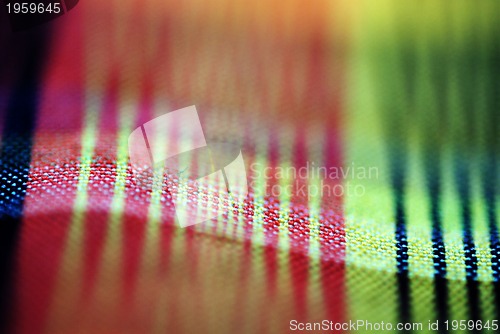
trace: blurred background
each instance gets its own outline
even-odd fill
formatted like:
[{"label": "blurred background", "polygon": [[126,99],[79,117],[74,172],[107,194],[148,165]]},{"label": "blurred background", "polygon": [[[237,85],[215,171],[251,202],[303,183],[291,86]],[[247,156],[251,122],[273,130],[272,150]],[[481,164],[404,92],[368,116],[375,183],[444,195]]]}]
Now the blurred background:
[{"label": "blurred background", "polygon": [[[467,1],[258,1],[110,1],[82,0],[68,13],[48,23],[13,33],[4,10],[0,25],[0,220],[0,301],[4,333],[284,333],[290,331],[290,321],[308,322],[361,320],[390,323],[407,322],[423,323],[425,330],[430,320],[499,320],[500,308],[498,223],[499,205],[500,4],[493,0]],[[128,137],[133,130],[157,116],[195,104],[205,132],[216,138],[237,137],[247,168],[250,195],[233,203],[233,210],[218,219],[182,229],[175,222],[171,179],[165,177],[163,186],[149,190],[134,182],[128,154]],[[327,168],[377,168],[376,177],[328,177],[267,174],[270,168],[305,167],[313,164]],[[340,193],[301,193],[302,186],[325,185],[346,190]],[[169,146],[185,141],[181,130],[166,135]],[[206,201],[202,190],[191,194],[190,201]],[[292,191],[270,192],[277,185]]]}]

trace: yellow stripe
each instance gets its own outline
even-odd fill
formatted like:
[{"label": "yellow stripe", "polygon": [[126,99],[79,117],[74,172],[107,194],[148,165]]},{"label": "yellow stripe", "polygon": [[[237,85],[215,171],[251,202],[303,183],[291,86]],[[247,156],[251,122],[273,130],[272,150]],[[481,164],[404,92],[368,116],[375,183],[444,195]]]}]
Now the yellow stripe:
[{"label": "yellow stripe", "polygon": [[[119,127],[116,142],[117,147],[116,170],[116,177],[113,192],[113,196],[106,225],[107,229],[100,264],[97,275],[95,293],[92,306],[92,314],[96,319],[107,318],[110,323],[115,320],[120,304],[123,285],[115,282],[122,283],[123,257],[122,230],[125,199],[125,192],[128,162],[128,137],[133,129],[134,119],[137,112],[138,88],[136,84],[141,72],[137,58],[124,56],[120,58],[123,67],[127,67],[127,71],[120,73],[120,84],[118,93]],[[128,25],[124,24],[132,13],[123,11],[116,12],[115,25],[110,31],[116,44],[115,51],[124,51],[127,45],[143,38],[138,33],[130,34],[126,29]],[[127,6],[130,4],[120,2],[120,6]]]},{"label": "yellow stripe", "polygon": [[375,34],[390,36],[391,29],[390,3],[384,1],[375,3],[363,0],[358,19],[365,23],[365,30],[357,30],[353,36],[353,51],[349,73],[349,81],[356,84],[349,90],[347,119],[346,144],[346,159],[344,165],[348,165],[354,162],[357,166],[376,167],[379,171],[379,179],[345,180],[345,186],[365,190],[364,195],[359,196],[354,192],[348,192],[345,198],[346,260],[346,280],[348,307],[348,318],[355,320],[367,320],[373,322],[397,322],[399,309],[396,273],[396,254],[393,193],[390,184],[389,167],[385,147],[382,118],[378,106],[376,86],[373,82],[372,61],[369,51],[372,43],[366,33],[367,28]]},{"label": "yellow stripe", "polygon": [[432,225],[430,213],[429,198],[427,190],[427,184],[425,168],[422,164],[422,152],[415,147],[410,149],[416,154],[409,157],[409,164],[406,202],[409,267],[412,321],[427,323],[428,321],[436,318],[434,282],[434,268],[432,234]]},{"label": "yellow stripe", "polygon": [[[248,279],[249,286],[266,287],[266,271],[264,266],[265,262],[262,245],[264,244],[265,238],[263,225],[264,221],[264,200],[266,185],[266,181],[264,177],[254,179],[254,200],[253,207],[254,205],[253,226],[250,271]],[[261,315],[262,301],[266,300],[265,295],[265,289],[261,288],[256,291],[248,291],[247,296],[248,296],[243,309],[244,315],[243,333],[251,332],[256,323],[258,323]],[[268,164],[268,144],[265,139],[267,137],[260,137],[256,145],[255,166],[259,167],[259,174],[264,175],[264,169]],[[258,126],[254,122],[253,127]]]},{"label": "yellow stripe", "polygon": [[[319,216],[321,211],[322,199],[322,181],[319,175],[314,174],[308,177],[308,187],[311,186],[311,191],[308,195],[309,221],[310,236],[309,237],[309,264],[307,293],[308,299],[308,307],[307,308],[311,312],[307,315],[309,320],[321,321],[322,319],[326,319],[326,315],[325,310],[327,309],[323,295],[323,291],[321,281],[321,254],[320,231],[320,223]],[[308,137],[308,155],[309,159],[308,164],[313,162],[320,167],[324,165],[322,160],[324,144],[322,140],[323,138],[321,128],[315,128],[313,127],[309,129]],[[312,189],[318,190],[317,194],[312,192]]]}]

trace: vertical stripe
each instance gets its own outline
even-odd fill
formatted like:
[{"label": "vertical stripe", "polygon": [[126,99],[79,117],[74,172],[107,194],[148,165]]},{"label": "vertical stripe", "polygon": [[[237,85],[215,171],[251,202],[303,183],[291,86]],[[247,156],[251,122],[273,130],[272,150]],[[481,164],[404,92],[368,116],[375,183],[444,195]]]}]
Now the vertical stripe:
[{"label": "vertical stripe", "polygon": [[[84,108],[82,131],[80,135],[81,149],[79,153],[79,170],[74,201],[72,205],[72,213],[68,220],[68,231],[63,242],[61,259],[54,289],[47,317],[47,331],[63,328],[64,322],[68,320],[67,312],[74,308],[80,299],[79,289],[83,274],[81,270],[83,255],[82,257],[84,221],[88,197],[88,187],[97,131],[101,100],[99,94],[95,94],[93,90],[84,89],[85,93],[81,102]],[[93,81],[85,78],[91,88],[100,88],[101,80]],[[89,64],[87,58],[82,65],[85,69]],[[87,51],[86,46],[81,52]]]},{"label": "vertical stripe", "polygon": [[[253,286],[265,286],[266,273],[265,273],[263,247],[265,243],[265,235],[263,226],[265,217],[264,212],[265,207],[264,202],[267,181],[265,177],[265,168],[268,164],[269,155],[267,143],[264,138],[260,138],[256,144],[255,155],[255,166],[259,177],[254,178],[253,197],[252,209],[254,210],[251,218],[252,226],[251,260],[249,264],[248,281],[249,284],[247,288]],[[258,326],[260,330],[264,330],[259,320],[262,314],[261,310],[265,299],[263,290],[253,291],[249,291],[246,295],[247,298],[244,311],[246,315],[243,324],[243,332],[250,332],[253,330],[252,326]]]},{"label": "vertical stripe", "polygon": [[[448,320],[448,290],[446,276],[446,249],[443,237],[442,212],[443,183],[442,178],[442,152],[445,148],[442,138],[443,134],[447,134],[447,115],[445,111],[448,107],[446,98],[439,93],[446,91],[449,69],[442,64],[449,55],[448,48],[440,52],[435,51],[434,41],[426,36],[430,30],[424,25],[418,25],[416,34],[418,46],[415,50],[419,69],[416,74],[416,93],[415,98],[419,119],[418,132],[428,134],[420,140],[420,150],[421,156],[416,156],[417,160],[421,161],[420,167],[426,178],[419,181],[426,190],[416,198],[408,200],[414,208],[413,201],[424,198],[428,203],[425,211],[430,222],[430,235],[420,235],[420,238],[428,239],[432,246],[432,269],[433,287],[429,287],[434,294],[433,301],[427,302],[422,298],[415,302],[415,306],[432,311],[432,316],[427,316],[428,319],[437,319],[441,322]],[[433,28],[437,37],[442,38],[449,24],[448,18],[441,19],[439,13],[444,10],[443,3],[425,3],[424,10],[435,23]],[[425,219],[415,216],[412,222],[418,225]],[[416,257],[425,257],[424,254],[416,253]],[[415,284],[419,284],[421,280],[415,280]],[[433,308],[429,307],[428,303],[433,303]],[[425,287],[421,287],[420,291],[424,291]],[[426,319],[413,319],[417,321]],[[441,327],[440,332],[445,332]]]},{"label": "vertical stripe", "polygon": [[[33,146],[32,165],[27,186],[27,195],[23,215],[22,239],[19,246],[18,265],[16,284],[16,299],[15,316],[16,329],[20,332],[42,332],[47,319],[53,295],[56,290],[57,277],[73,207],[79,171],[77,158],[81,149],[80,136],[82,130],[83,96],[81,90],[82,72],[82,43],[78,42],[83,34],[80,28],[81,16],[76,11],[71,23],[61,30],[54,30],[53,45],[49,61],[44,74],[44,83],[41,89],[40,110]],[[48,157],[57,156],[49,163]]]},{"label": "vertical stripe", "polygon": [[491,319],[500,319],[500,246],[498,225],[500,212],[499,197],[500,172],[498,152],[500,151],[500,124],[500,115],[498,111],[500,107],[500,86],[497,81],[500,74],[500,64],[498,60],[500,49],[499,29],[496,23],[499,18],[498,9],[493,1],[482,8],[481,21],[485,30],[482,36],[482,56],[483,63],[482,70],[481,91],[484,97],[484,109],[480,111],[484,118],[481,126],[484,130],[483,142],[485,157],[481,168],[482,180],[478,182],[482,183],[482,192],[485,203],[485,213],[489,231],[489,240],[490,246],[492,279],[491,288],[486,291],[486,295],[493,295],[492,306]]},{"label": "vertical stripe", "polygon": [[[308,248],[309,264],[307,288],[307,309],[313,311],[308,314],[307,320],[312,321],[321,321],[321,319],[329,319],[331,309],[327,307],[328,303],[328,296],[322,288],[322,265],[321,267],[322,245],[321,239],[322,225],[321,213],[322,201],[325,196],[322,186],[324,182],[321,175],[314,174],[308,176],[308,186],[311,189],[308,193],[309,231],[310,231]],[[325,151],[328,156],[334,153],[323,150],[325,144],[321,139],[326,138],[320,129],[310,128],[308,135],[308,163],[314,162],[318,167],[325,166],[325,159],[323,158]],[[332,271],[331,275],[335,275]]]},{"label": "vertical stripe", "polygon": [[[49,42],[47,29],[40,29],[35,33],[29,33],[10,38],[12,45],[6,46],[15,56],[23,59],[23,63],[18,65],[21,72],[19,81],[10,83],[14,87],[8,99],[5,120],[3,124],[0,157],[0,285],[0,329],[7,331],[11,307],[13,285],[12,281],[15,270],[14,257],[17,251],[19,233],[21,228],[21,217],[23,210],[31,159],[32,139],[38,107],[40,88],[40,80]],[[7,67],[12,65],[8,62],[4,62],[0,66]]]},{"label": "vertical stripe", "polygon": [[406,224],[405,201],[405,194],[404,190],[405,184],[405,164],[400,157],[404,156],[401,150],[397,153],[392,153],[392,183],[394,195],[394,211],[396,226],[396,230],[395,237],[397,250],[396,254],[398,274],[397,272],[399,291],[399,300],[400,316],[399,320],[402,322],[409,322],[411,318],[410,296],[408,270],[408,245]]},{"label": "vertical stripe", "polygon": [[394,218],[393,213],[393,196],[390,182],[384,140],[384,121],[380,115],[380,92],[376,88],[382,84],[376,80],[380,77],[376,71],[379,67],[373,52],[373,42],[369,37],[378,34],[385,36],[390,34],[388,11],[389,2],[374,3],[365,1],[359,11],[359,19],[367,25],[355,31],[352,58],[350,59],[348,80],[351,84],[348,94],[348,109],[346,125],[346,155],[345,162],[355,162],[358,166],[378,168],[379,178],[355,179],[346,180],[346,185],[353,189],[363,189],[362,193],[351,192],[345,197],[346,261],[347,310],[349,319],[376,322],[397,323],[399,310]]}]

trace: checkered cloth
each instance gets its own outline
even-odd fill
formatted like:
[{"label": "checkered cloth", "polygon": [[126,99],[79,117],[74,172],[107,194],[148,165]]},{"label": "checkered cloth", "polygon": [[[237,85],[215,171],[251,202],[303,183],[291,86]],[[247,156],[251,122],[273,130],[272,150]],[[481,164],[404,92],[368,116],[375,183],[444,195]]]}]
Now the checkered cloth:
[{"label": "checkered cloth", "polygon": [[[364,1],[270,1],[253,3],[241,0],[187,1],[86,0],[54,22],[23,32],[11,33],[3,18],[0,40],[0,116],[1,128],[0,185],[0,254],[2,318],[7,332],[20,333],[287,333],[294,323],[365,321],[375,323],[421,322],[426,330],[428,321],[500,319],[499,225],[500,85],[499,3]],[[128,136],[139,126],[165,113],[196,104],[206,134],[239,139],[247,170],[249,195],[232,202],[230,210],[218,218],[182,229],[176,222],[171,179],[167,176],[159,187],[148,188],[135,181],[128,150]],[[188,139],[181,129],[166,134],[168,144],[178,145]],[[207,201],[203,189],[194,189],[187,198],[195,203]],[[307,175],[283,173],[278,170],[305,170]],[[337,174],[313,174],[315,168]],[[371,331],[361,326],[356,332]]]}]

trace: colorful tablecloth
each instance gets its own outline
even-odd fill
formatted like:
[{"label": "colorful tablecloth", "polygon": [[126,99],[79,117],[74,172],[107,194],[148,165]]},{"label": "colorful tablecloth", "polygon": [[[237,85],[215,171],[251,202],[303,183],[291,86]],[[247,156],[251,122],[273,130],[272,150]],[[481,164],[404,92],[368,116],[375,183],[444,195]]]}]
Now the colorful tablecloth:
[{"label": "colorful tablecloth", "polygon": [[[0,216],[2,315],[5,331],[20,333],[284,333],[321,324],[320,332],[371,332],[384,321],[381,332],[394,332],[402,322],[432,333],[428,323],[439,322],[441,332],[455,320],[475,320],[491,327],[500,312],[499,260],[500,52],[500,5],[494,1],[258,1],[82,0],[74,9],[51,23],[13,33],[2,16],[0,40]],[[170,180],[165,177],[163,186],[148,188],[136,182],[129,158],[129,134],[143,124],[162,115],[195,104],[205,132],[213,137],[231,138],[239,143],[247,171],[248,196],[237,198],[221,217],[183,229],[177,224]],[[174,146],[189,140],[181,129],[167,133],[165,141]],[[193,203],[208,201],[202,189],[187,196]],[[357,327],[344,327],[350,322],[364,322]]]}]

